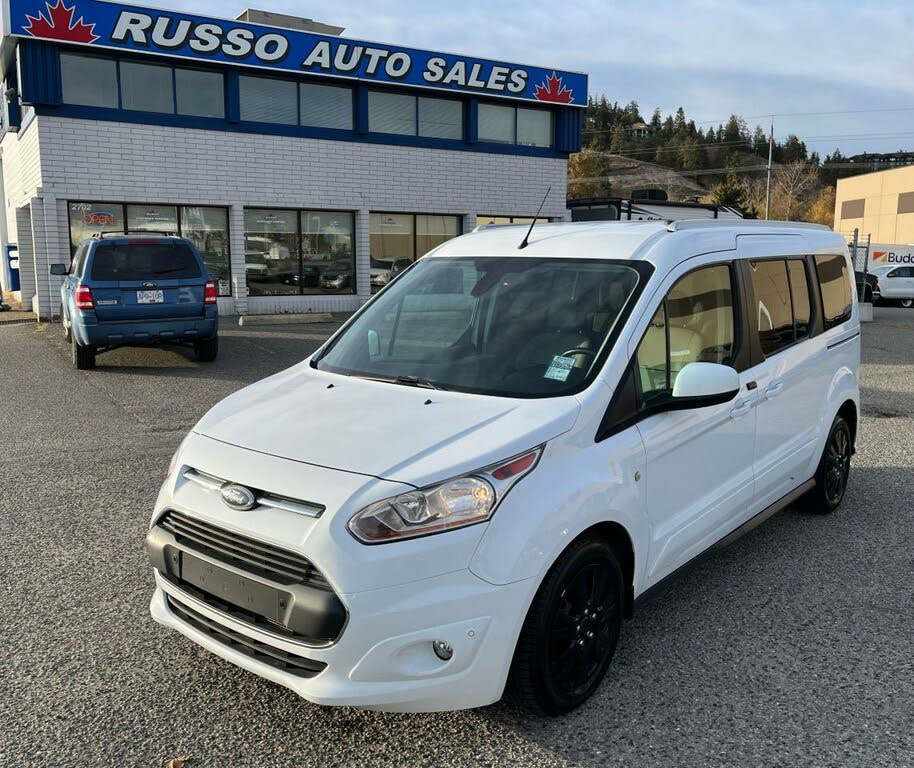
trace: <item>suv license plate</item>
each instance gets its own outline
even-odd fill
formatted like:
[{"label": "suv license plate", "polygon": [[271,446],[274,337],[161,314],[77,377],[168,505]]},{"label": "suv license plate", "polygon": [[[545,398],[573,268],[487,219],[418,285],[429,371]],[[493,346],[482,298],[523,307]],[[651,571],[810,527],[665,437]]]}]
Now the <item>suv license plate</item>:
[{"label": "suv license plate", "polygon": [[164,303],[164,294],[163,290],[146,290],[142,291],[137,291],[137,304],[149,304]]}]

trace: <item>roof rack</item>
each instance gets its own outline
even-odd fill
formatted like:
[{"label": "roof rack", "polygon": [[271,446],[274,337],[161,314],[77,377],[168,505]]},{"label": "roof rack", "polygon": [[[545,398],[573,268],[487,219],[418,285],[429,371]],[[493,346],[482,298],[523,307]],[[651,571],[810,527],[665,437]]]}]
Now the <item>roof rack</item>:
[{"label": "roof rack", "polygon": [[147,235],[154,235],[162,237],[173,237],[177,236],[175,232],[171,231],[141,229],[125,230],[120,230],[104,231],[92,233],[91,238],[100,238],[113,235],[121,235],[128,236],[136,234]]},{"label": "roof rack", "polygon": [[832,232],[831,228],[825,225],[803,222],[778,221],[749,219],[709,219],[698,218],[692,219],[671,220],[667,222],[667,231],[674,232],[693,229],[712,228],[765,228],[763,227],[786,229],[809,229]]}]

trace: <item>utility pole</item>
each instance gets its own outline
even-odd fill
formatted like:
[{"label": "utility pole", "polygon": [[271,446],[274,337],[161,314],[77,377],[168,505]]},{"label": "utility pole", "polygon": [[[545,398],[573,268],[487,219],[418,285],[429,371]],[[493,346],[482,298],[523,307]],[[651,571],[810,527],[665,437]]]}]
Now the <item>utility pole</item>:
[{"label": "utility pole", "polygon": [[765,219],[768,220],[770,213],[771,191],[771,182],[773,151],[774,129],[774,117],[772,114],[771,119],[769,139],[769,148],[767,170],[766,197],[765,214]]}]

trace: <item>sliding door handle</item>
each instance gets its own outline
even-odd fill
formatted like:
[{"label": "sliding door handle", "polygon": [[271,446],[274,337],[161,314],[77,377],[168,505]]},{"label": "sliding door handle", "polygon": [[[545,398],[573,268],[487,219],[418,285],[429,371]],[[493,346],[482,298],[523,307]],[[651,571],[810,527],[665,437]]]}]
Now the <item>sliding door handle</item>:
[{"label": "sliding door handle", "polygon": [[752,406],[752,402],[749,400],[745,400],[740,403],[731,409],[730,414],[731,418],[738,418],[748,413]]},{"label": "sliding door handle", "polygon": [[766,398],[773,398],[779,395],[783,389],[783,382],[778,382],[773,384],[766,389],[765,394]]}]

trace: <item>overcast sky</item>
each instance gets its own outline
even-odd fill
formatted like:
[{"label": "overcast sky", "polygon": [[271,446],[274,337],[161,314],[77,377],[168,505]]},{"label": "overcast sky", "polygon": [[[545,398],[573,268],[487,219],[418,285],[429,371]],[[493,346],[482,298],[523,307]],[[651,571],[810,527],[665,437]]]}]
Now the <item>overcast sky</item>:
[{"label": "overcast sky", "polygon": [[[838,145],[845,154],[914,148],[914,2],[907,0],[800,2],[793,0],[699,0],[695,1],[653,0],[649,3],[615,2],[611,0],[500,0],[466,0],[450,4],[413,0],[397,2],[318,0],[257,0],[255,7],[304,16],[347,27],[346,35],[370,40],[588,72],[590,92],[624,103],[635,98],[647,119],[656,105],[667,113],[682,105],[694,120],[722,122],[733,112],[747,117],[775,113],[875,110],[880,112],[802,117],[776,117],[775,132],[779,138],[793,131],[824,156]],[[192,10],[205,15],[234,16],[250,4],[236,0],[137,0],[143,4]],[[748,121],[767,123],[767,117]]]}]

